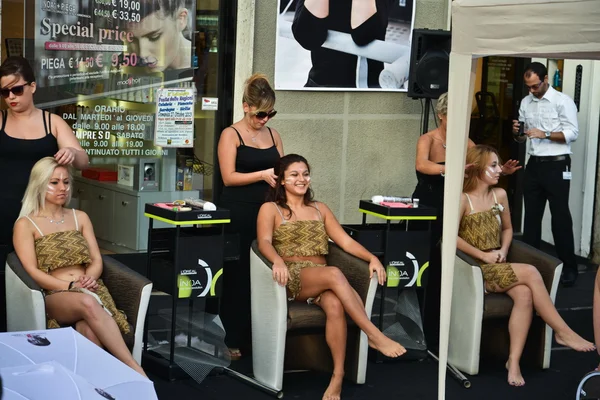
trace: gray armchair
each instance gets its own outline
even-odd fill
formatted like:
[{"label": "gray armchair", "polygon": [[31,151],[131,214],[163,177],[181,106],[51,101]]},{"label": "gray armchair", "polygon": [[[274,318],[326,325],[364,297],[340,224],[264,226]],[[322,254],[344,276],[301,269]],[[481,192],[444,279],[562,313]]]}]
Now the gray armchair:
[{"label": "gray armchair", "polygon": [[[331,373],[333,365],[330,351],[325,340],[325,314],[320,307],[302,302],[287,302],[286,288],[275,283],[272,276],[272,264],[260,254],[255,240],[250,250],[251,264],[251,298],[253,361],[254,376],[259,381],[276,390],[282,390],[284,369],[289,370],[307,369]],[[330,243],[327,264],[340,268],[352,286],[362,298],[369,319],[377,286],[377,277],[369,278],[368,263],[346,253],[335,244]],[[368,347],[367,336],[348,318],[348,333],[346,363],[346,378],[355,383],[361,384],[365,382]]]},{"label": "gray armchair", "polygon": [[[508,319],[511,312],[513,303],[511,298],[505,294],[494,293],[484,294],[484,284],[482,272],[478,264],[473,258],[458,250],[455,265],[448,356],[448,362],[460,370],[471,375],[478,375],[480,352],[504,359],[508,359],[509,349]],[[554,303],[562,269],[561,261],[518,240],[513,240],[507,256],[507,262],[532,264],[539,270],[552,300]],[[546,369],[550,367],[552,336],[552,329],[543,322],[538,316],[534,316],[522,360]]]},{"label": "gray armchair", "polygon": [[[117,308],[124,311],[127,316],[131,330],[129,334],[123,336],[137,363],[141,362],[142,345],[144,325],[152,288],[152,282],[109,256],[102,256],[103,264],[103,272],[101,277],[114,300]],[[46,328],[46,317],[44,297],[41,287],[35,282],[23,267],[15,252],[8,255],[6,265],[6,282],[7,326],[9,332],[14,331],[42,330]]]}]

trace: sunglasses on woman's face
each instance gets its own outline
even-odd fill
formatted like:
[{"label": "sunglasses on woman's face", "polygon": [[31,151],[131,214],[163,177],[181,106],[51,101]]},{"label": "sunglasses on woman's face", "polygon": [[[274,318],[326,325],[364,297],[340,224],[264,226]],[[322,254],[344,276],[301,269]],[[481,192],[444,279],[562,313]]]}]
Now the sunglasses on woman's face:
[{"label": "sunglasses on woman's face", "polygon": [[261,120],[267,117],[270,119],[274,117],[277,113],[277,111],[275,110],[273,110],[269,112],[262,111],[254,113],[254,116],[259,119]]},{"label": "sunglasses on woman's face", "polygon": [[14,86],[11,88],[4,88],[0,89],[0,95],[5,98],[9,97],[11,92],[16,96],[21,96],[24,92],[25,85],[26,86],[31,84],[27,83],[22,85]]}]

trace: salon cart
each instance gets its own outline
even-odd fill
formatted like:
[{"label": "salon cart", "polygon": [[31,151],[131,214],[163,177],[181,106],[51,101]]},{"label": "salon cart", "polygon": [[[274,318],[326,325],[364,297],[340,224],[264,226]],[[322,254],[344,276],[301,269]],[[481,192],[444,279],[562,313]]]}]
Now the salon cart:
[{"label": "salon cart", "polygon": [[[427,357],[427,347],[425,341],[417,292],[417,288],[423,288],[426,284],[427,269],[429,265],[430,250],[431,222],[436,219],[436,209],[422,205],[417,208],[397,208],[378,204],[368,200],[359,200],[359,211],[363,214],[361,225],[343,225],[346,232],[370,251],[379,257],[386,270],[387,279],[385,287],[380,287],[377,293],[379,300],[379,309],[374,308],[371,319],[386,336],[398,341],[407,349],[407,354],[401,359],[422,359]],[[428,222],[429,230],[411,230],[411,224],[414,220]],[[379,352],[371,351],[370,357],[377,362],[389,360]],[[367,215],[382,219],[383,223],[367,224]]]},{"label": "salon cart", "polygon": [[[230,211],[219,208],[212,212],[193,207],[191,211],[177,211],[177,207],[169,209],[154,204],[145,204],[145,216],[149,219],[147,265],[147,277],[153,282],[155,290],[163,294],[170,305],[171,310],[161,317],[166,323],[166,329],[149,328],[147,317],[144,333],[144,345],[143,358],[144,368],[166,379],[171,380],[187,377],[191,372],[185,367],[187,362],[192,370],[202,365],[218,366],[222,363],[227,364],[218,345],[209,345],[200,340],[208,334],[216,344],[221,339],[213,327],[207,330],[199,329],[197,325],[203,323],[194,311],[205,305],[207,299],[219,297],[225,248],[225,225],[230,222]],[[172,227],[154,229],[154,221],[159,221]],[[205,346],[197,346],[200,342]]]}]

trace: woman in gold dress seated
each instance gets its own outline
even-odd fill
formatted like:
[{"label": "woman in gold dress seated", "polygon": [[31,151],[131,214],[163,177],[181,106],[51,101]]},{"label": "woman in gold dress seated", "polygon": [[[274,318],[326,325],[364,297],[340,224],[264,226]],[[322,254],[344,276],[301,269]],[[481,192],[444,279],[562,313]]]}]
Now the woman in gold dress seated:
[{"label": "woman in gold dress seated", "polygon": [[581,337],[570,328],[561,317],[554,306],[540,274],[534,266],[520,263],[506,263],[506,256],[513,238],[509,207],[506,192],[500,188],[493,188],[498,182],[502,170],[498,154],[494,148],[483,145],[477,145],[468,150],[466,163],[473,165],[467,172],[461,200],[461,219],[459,227],[458,249],[480,261],[486,292],[506,293],[512,298],[514,303],[509,322],[510,350],[506,367],[508,371],[508,384],[515,386],[521,386],[525,384],[519,364],[531,322],[534,308],[540,316],[555,332],[556,341],[560,344],[578,351],[594,351],[594,345]]},{"label": "woman in gold dress seated", "polygon": [[361,299],[357,292],[351,287],[343,273],[336,266],[327,266],[325,256],[328,252],[328,242],[329,238],[347,252],[368,262],[371,276],[376,272],[380,285],[384,284],[386,277],[385,271],[379,259],[347,235],[329,208],[323,203],[314,201],[310,183],[310,168],[305,158],[294,153],[281,158],[275,168],[276,184],[270,193],[270,202],[264,204],[259,211],[257,226],[257,238],[259,250],[273,265],[273,279],[281,285],[286,286],[289,300],[313,303],[321,307],[326,315],[326,340],[332,353],[334,369],[330,384],[322,398],[326,400],[340,400],[344,368],[347,328],[345,317],[346,312],[369,337],[369,345],[389,357],[397,357],[407,352],[400,344],[386,337],[368,318]]},{"label": "woman in gold dress seated", "polygon": [[20,217],[15,224],[13,240],[16,253],[25,269],[34,280],[44,289],[48,329],[70,325],[94,343],[105,348],[121,361],[145,376],[144,371],[133,358],[124,341],[121,332],[126,335],[130,329],[125,315],[117,309],[112,298],[100,278],[103,265],[91,222],[85,212],[64,208],[71,198],[72,178],[69,168],[60,165],[53,157],[46,157],[37,162],[33,167],[23,201]]}]

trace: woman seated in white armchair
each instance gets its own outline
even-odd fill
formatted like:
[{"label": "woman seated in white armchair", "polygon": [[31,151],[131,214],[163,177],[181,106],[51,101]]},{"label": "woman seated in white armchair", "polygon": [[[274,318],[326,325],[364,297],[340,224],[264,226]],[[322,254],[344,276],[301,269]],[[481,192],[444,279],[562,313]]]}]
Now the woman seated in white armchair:
[{"label": "woman seated in white armchair", "polygon": [[272,263],[273,279],[281,285],[286,286],[289,300],[306,302],[320,306],[326,314],[326,340],[332,354],[334,369],[330,384],[324,393],[323,400],[340,400],[343,378],[347,331],[346,312],[369,338],[369,345],[389,357],[399,357],[407,351],[401,345],[385,336],[368,318],[361,298],[348,282],[345,276],[337,267],[326,265],[325,256],[328,252],[329,237],[346,252],[368,262],[371,278],[376,272],[379,283],[383,285],[386,278],[385,271],[379,259],[347,235],[329,208],[323,203],[314,201],[310,183],[310,168],[306,159],[298,154],[291,154],[281,158],[275,168],[276,184],[270,192],[270,202],[265,203],[260,209],[257,224],[257,241],[260,252]]},{"label": "woman seated in white armchair", "polygon": [[514,303],[509,322],[510,349],[506,367],[508,371],[508,384],[515,386],[521,386],[525,384],[519,364],[531,323],[533,308],[540,316],[555,332],[556,341],[560,344],[578,351],[594,351],[594,344],[582,338],[569,327],[556,310],[538,270],[534,266],[520,263],[508,263],[506,259],[513,237],[507,194],[502,188],[493,188],[498,182],[502,170],[498,154],[494,148],[483,145],[476,145],[468,150],[466,163],[473,166],[466,173],[461,201],[461,217],[457,248],[480,262],[487,292],[506,293],[512,298]]},{"label": "woman seated in white armchair", "polygon": [[133,358],[123,339],[121,332],[127,334],[130,329],[125,315],[117,309],[111,296],[100,278],[103,266],[101,256],[90,219],[85,212],[64,207],[71,200],[72,177],[68,167],[60,165],[53,157],[46,157],[37,162],[33,167],[23,201],[20,217],[15,224],[13,239],[15,251],[25,270],[44,291],[48,328],[71,326],[94,343],[105,348],[117,358],[141,374],[145,376],[143,369]]}]

